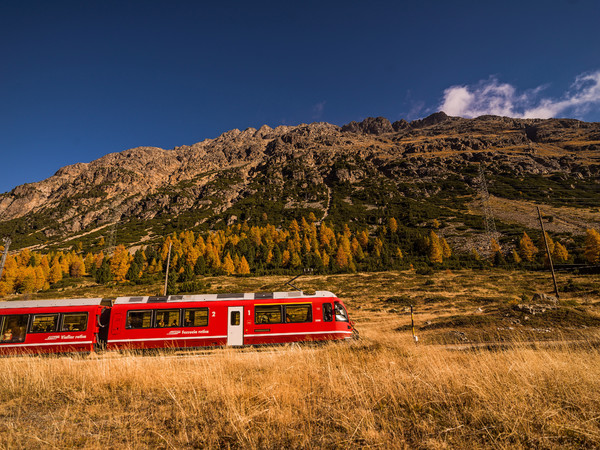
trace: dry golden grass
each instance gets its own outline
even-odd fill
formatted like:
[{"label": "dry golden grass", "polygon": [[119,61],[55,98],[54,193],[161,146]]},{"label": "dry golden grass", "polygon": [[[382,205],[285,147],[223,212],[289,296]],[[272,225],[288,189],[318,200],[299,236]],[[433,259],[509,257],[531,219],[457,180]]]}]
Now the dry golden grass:
[{"label": "dry golden grass", "polygon": [[591,447],[600,444],[600,359],[596,348],[533,350],[517,344],[498,352],[479,351],[459,352],[432,346],[415,346],[408,337],[369,330],[361,342],[340,345],[279,347],[264,351],[218,350],[207,355],[178,357],[166,354],[155,356],[110,355],[85,359],[51,358],[9,358],[0,360],[0,437],[3,447],[18,448],[41,447],[136,447],[281,448],[416,447],[427,448],[460,447]]},{"label": "dry golden grass", "polygon": [[[0,448],[58,447],[113,448],[161,447],[166,448],[347,448],[356,447],[409,448],[484,447],[588,448],[600,446],[600,354],[595,342],[596,329],[581,329],[577,347],[566,341],[547,346],[520,341],[517,334],[506,347],[460,351],[452,346],[414,344],[406,327],[411,319],[404,309],[385,301],[391,296],[405,296],[417,305],[417,325],[459,313],[468,318],[476,307],[509,304],[522,295],[537,291],[550,291],[550,281],[544,273],[460,271],[421,276],[408,272],[310,277],[301,282],[299,287],[330,288],[344,299],[361,332],[362,340],[339,344],[268,347],[264,349],[218,349],[200,354],[137,355],[110,353],[82,358],[54,357],[0,358]],[[286,277],[211,279],[214,288],[223,291],[276,290]],[[572,281],[583,290],[565,296],[565,301],[595,314],[599,284],[595,277],[577,276]],[[436,331],[422,333],[422,342],[434,342],[428,334]]]}]

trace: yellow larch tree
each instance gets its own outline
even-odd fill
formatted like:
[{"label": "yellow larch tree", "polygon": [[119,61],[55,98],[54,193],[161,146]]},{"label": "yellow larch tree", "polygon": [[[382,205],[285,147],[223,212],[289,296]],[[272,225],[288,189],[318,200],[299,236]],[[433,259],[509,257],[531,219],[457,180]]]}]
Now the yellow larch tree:
[{"label": "yellow larch tree", "polygon": [[445,238],[441,238],[440,240],[440,244],[442,249],[443,258],[450,258],[452,254],[452,251],[448,243]]},{"label": "yellow larch tree", "polygon": [[246,275],[250,274],[250,268],[245,256],[242,256],[239,267],[238,274],[242,275]]},{"label": "yellow larch tree", "polygon": [[535,255],[538,251],[537,247],[534,244],[530,237],[524,232],[522,237],[519,241],[519,252],[521,257],[527,261],[532,261]]},{"label": "yellow larch tree", "polygon": [[596,264],[600,263],[600,233],[593,229],[587,229],[586,234],[584,256],[587,261],[591,264]]},{"label": "yellow larch tree", "polygon": [[428,256],[431,262],[436,263],[442,263],[443,259],[443,251],[441,243],[439,238],[437,234],[431,229],[429,236],[429,243]]},{"label": "yellow larch tree", "polygon": [[229,253],[230,252],[228,252],[223,260],[222,268],[228,276],[235,272],[235,267],[232,259]]},{"label": "yellow larch tree", "polygon": [[117,246],[112,257],[110,261],[110,269],[114,280],[118,282],[124,281],[127,273],[129,269],[131,258],[129,253],[123,244]]},{"label": "yellow larch tree", "polygon": [[48,277],[48,281],[52,284],[56,283],[61,280],[62,280],[63,276],[62,268],[56,257],[50,268],[49,276]]},{"label": "yellow larch tree", "polygon": [[366,248],[368,244],[369,238],[367,233],[365,229],[358,234],[357,238],[363,250],[366,249]]},{"label": "yellow larch tree", "polygon": [[556,242],[554,247],[554,251],[552,255],[555,261],[561,263],[568,260],[569,256],[568,249],[567,251],[566,247],[559,242]]},{"label": "yellow larch tree", "polygon": [[290,252],[287,249],[283,251],[282,256],[282,265],[283,267],[287,267],[290,262],[291,256]]},{"label": "yellow larch tree", "polygon": [[391,233],[396,233],[398,229],[398,225],[397,221],[394,217],[390,217],[388,220],[388,227]]}]

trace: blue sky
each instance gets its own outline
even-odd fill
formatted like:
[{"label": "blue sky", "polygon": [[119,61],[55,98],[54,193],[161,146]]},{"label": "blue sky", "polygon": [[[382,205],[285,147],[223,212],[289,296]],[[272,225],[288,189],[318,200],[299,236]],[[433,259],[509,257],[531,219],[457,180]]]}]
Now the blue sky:
[{"label": "blue sky", "polygon": [[470,117],[486,112],[522,117],[571,117],[600,122],[600,3],[592,0],[517,1],[487,2],[480,1],[256,2],[145,1],[51,1],[5,0],[0,3],[0,148],[3,164],[0,179],[0,192],[9,191],[18,184],[43,180],[64,165],[90,161],[108,153],[138,146],[174,147],[213,138],[230,129],[325,121],[339,125],[370,116],[385,116],[391,120],[420,118],[443,108],[449,114]]}]

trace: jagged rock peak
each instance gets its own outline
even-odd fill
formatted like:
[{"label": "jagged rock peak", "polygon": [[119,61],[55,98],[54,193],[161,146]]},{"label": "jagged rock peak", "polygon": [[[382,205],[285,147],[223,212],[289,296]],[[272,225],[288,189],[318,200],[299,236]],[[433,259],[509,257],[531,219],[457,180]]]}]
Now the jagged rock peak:
[{"label": "jagged rock peak", "polygon": [[398,121],[395,121],[392,125],[394,131],[399,131],[410,128],[410,125],[406,120],[402,119]]},{"label": "jagged rock peak", "polygon": [[441,111],[432,114],[422,119],[411,121],[409,125],[413,128],[421,128],[438,124],[446,121],[452,118],[445,113],[445,112]]},{"label": "jagged rock peak", "polygon": [[383,117],[369,117],[358,123],[353,121],[345,125],[341,128],[341,131],[348,131],[356,133],[372,134],[377,135],[393,132],[394,128],[388,119]]}]

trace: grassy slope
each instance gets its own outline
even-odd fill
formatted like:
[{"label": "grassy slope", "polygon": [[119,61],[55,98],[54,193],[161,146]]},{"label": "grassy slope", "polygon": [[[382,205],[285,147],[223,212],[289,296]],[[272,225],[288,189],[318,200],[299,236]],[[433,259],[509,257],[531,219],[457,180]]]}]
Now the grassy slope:
[{"label": "grassy slope", "polygon": [[[525,346],[520,329],[529,325],[513,325],[512,344],[496,351],[477,349],[463,353],[441,345],[426,345],[443,339],[451,332],[464,332],[471,341],[492,336],[494,329],[503,327],[504,313],[535,291],[550,292],[550,280],[545,273],[463,271],[422,277],[409,272],[311,277],[298,280],[299,288],[331,289],[343,298],[363,337],[360,341],[342,345],[275,347],[264,351],[224,349],[193,357],[120,355],[113,353],[85,359],[53,358],[0,358],[0,442],[7,447],[55,446],[114,447],[124,446],[281,448],[294,447],[408,446],[433,448],[475,446],[594,447],[600,440],[600,423],[597,416],[600,393],[600,356],[593,342],[598,336],[597,328],[583,323],[598,318],[600,283],[596,277],[572,276],[560,310],[580,313],[567,315],[569,321],[557,322],[553,316],[546,316],[553,339],[561,335],[587,339],[577,348],[561,344],[546,348]],[[280,289],[284,277],[210,279],[214,291],[248,291]],[[410,317],[404,308],[407,303],[416,303],[416,319],[422,344],[415,346],[409,332]],[[77,295],[112,295],[93,286]],[[460,317],[459,326],[449,319]],[[485,316],[487,321],[467,319]]]}]

